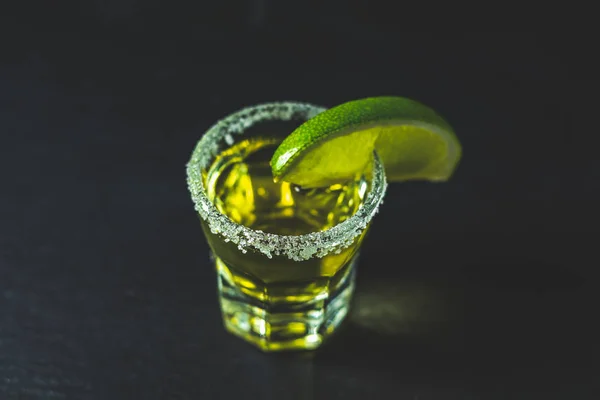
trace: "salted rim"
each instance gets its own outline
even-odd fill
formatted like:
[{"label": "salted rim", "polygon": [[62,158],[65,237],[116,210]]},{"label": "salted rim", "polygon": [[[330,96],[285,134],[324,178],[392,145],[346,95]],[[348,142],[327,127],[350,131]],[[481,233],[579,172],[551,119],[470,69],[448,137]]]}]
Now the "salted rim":
[{"label": "salted rim", "polygon": [[322,257],[332,252],[339,253],[353,243],[355,238],[360,235],[372,218],[376,214],[384,196],[387,185],[383,165],[376,152],[371,187],[364,202],[351,217],[327,230],[300,235],[280,235],[252,229],[235,222],[219,211],[207,197],[202,179],[202,169],[209,167],[215,156],[219,154],[222,145],[231,146],[235,141],[232,134],[243,134],[248,128],[261,121],[276,120],[288,121],[295,117],[307,120],[327,109],[307,103],[285,101],[261,104],[241,109],[217,122],[199,140],[186,167],[188,187],[196,210],[207,224],[212,233],[222,236],[224,240],[234,242],[243,253],[250,249],[260,252],[270,258],[274,255],[282,255],[296,261],[303,261],[315,257]]}]

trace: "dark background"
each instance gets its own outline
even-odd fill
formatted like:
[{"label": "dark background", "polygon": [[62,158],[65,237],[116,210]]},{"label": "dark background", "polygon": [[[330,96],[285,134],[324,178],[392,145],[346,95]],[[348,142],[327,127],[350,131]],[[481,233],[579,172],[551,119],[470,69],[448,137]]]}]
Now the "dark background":
[{"label": "dark background", "polygon": [[[19,2],[0,12],[0,364],[0,399],[372,399],[597,399],[599,365],[597,272],[599,177],[595,91],[597,71],[590,61],[594,42],[586,33],[540,32],[464,32],[423,19],[426,32],[403,32],[404,23],[392,9],[341,1],[292,3],[270,0],[211,3],[180,1],[99,0],[84,2]],[[451,122],[463,143],[464,157],[452,181],[444,184],[412,183],[392,186],[364,247],[354,308],[345,329],[320,351],[299,356],[263,354],[223,332],[217,303],[215,277],[185,183],[184,166],[197,139],[214,121],[243,106],[273,100],[301,100],[329,106],[355,98],[386,94],[411,97],[434,107]]]}]

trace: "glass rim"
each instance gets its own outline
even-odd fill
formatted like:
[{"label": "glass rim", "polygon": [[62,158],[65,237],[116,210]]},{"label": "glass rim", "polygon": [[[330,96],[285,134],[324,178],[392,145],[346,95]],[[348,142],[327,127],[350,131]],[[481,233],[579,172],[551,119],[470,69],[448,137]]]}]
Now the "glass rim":
[{"label": "glass rim", "polygon": [[288,121],[297,115],[307,120],[327,109],[326,108],[303,102],[284,101],[259,104],[243,108],[218,121],[207,130],[197,143],[186,166],[188,187],[196,210],[200,216],[207,224],[212,233],[220,235],[225,240],[236,244],[239,250],[244,253],[251,249],[259,252],[271,259],[273,255],[284,256],[296,261],[303,261],[316,257],[322,257],[331,253],[339,253],[345,248],[349,247],[368,225],[382,202],[387,186],[384,168],[379,156],[374,151],[374,164],[370,188],[364,201],[353,215],[327,230],[298,235],[281,235],[253,229],[235,222],[226,215],[220,212],[207,196],[202,177],[202,168],[208,168],[221,149],[221,143],[231,146],[235,141],[232,135],[241,134],[252,126],[263,121]]}]

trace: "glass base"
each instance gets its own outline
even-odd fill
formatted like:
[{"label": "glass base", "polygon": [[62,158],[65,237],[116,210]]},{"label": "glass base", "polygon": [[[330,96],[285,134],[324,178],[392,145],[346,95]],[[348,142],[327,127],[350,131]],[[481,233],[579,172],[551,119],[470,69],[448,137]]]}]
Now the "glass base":
[{"label": "glass base", "polygon": [[241,288],[234,283],[229,269],[219,258],[215,259],[218,275],[219,297],[225,328],[231,333],[265,351],[314,350],[336,331],[347,315],[354,289],[355,275],[355,267],[358,256],[355,256],[339,281],[332,287],[327,285],[318,293],[311,292],[310,298],[304,296],[303,301],[269,301],[268,296],[260,300],[243,292]]}]

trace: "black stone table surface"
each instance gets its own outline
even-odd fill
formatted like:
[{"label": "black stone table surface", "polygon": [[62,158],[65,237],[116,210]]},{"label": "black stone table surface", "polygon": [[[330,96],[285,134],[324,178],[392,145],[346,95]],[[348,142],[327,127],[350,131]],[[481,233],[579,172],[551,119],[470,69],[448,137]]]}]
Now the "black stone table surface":
[{"label": "black stone table surface", "polygon": [[[410,399],[599,399],[598,216],[600,168],[598,150],[597,97],[593,96],[598,71],[587,61],[586,36],[507,32],[403,32],[388,10],[342,2],[318,3],[259,1],[219,3],[110,1],[17,3],[1,15],[0,60],[0,399]],[[216,277],[185,183],[185,163],[202,132],[218,119],[243,106],[274,100],[300,100],[330,106],[355,98],[388,94],[411,97],[434,107],[452,123],[464,146],[464,157],[453,179],[445,184],[411,183],[392,185],[363,248],[353,309],[343,330],[319,351],[294,355],[266,355],[223,331],[216,296]]]}]

